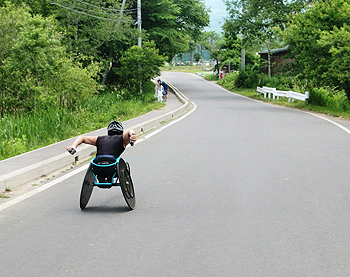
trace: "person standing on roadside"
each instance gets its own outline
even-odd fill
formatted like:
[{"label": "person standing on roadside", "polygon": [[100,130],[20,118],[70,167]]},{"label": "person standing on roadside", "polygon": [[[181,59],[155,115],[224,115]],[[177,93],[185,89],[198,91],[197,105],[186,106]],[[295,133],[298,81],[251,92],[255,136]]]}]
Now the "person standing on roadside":
[{"label": "person standing on roadside", "polygon": [[163,88],[163,98],[166,103],[167,101],[168,87],[166,83],[165,82],[160,80],[159,78],[158,81],[157,81],[159,85],[161,85]]}]

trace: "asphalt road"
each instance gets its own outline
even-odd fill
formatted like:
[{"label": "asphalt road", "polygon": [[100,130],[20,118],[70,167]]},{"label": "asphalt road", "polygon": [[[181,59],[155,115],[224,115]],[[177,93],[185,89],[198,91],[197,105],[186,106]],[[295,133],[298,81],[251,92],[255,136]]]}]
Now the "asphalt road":
[{"label": "asphalt road", "polygon": [[136,193],[136,209],[129,212],[119,189],[95,189],[87,207],[83,212],[79,208],[79,195],[84,170],[43,191],[0,212],[0,276],[238,276],[350,276],[350,214],[349,169],[350,162],[349,133],[328,121],[301,111],[276,106],[245,98],[228,92],[191,74],[164,73],[164,77],[195,103],[196,109],[185,118],[129,148],[123,156],[130,162]]}]

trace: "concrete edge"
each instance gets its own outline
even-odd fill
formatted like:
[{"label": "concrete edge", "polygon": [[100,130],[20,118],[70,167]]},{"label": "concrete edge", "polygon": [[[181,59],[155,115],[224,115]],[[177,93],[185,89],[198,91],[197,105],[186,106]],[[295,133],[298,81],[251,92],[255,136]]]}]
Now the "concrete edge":
[{"label": "concrete edge", "polygon": [[[27,183],[44,176],[48,175],[53,172],[87,158],[95,154],[96,148],[90,145],[81,145],[75,155],[71,155],[66,152],[43,161],[0,176],[0,193],[5,191],[8,188],[13,188]],[[180,116],[192,108],[192,105],[186,96],[185,96],[170,83],[166,81],[177,97],[183,104],[182,106],[161,116],[155,118],[136,125],[130,128],[134,129],[137,134],[142,134],[164,123]]]}]

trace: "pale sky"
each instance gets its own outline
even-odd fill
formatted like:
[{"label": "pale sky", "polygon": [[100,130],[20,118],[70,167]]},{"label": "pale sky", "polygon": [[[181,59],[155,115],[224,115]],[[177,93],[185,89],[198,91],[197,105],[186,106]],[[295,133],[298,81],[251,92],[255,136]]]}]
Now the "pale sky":
[{"label": "pale sky", "polygon": [[208,30],[212,30],[216,31],[216,33],[220,34],[222,30],[221,31],[221,26],[222,26],[224,22],[224,18],[225,18],[227,13],[226,10],[226,6],[222,0],[203,0],[206,6],[211,8],[210,19],[210,27],[205,29]]}]

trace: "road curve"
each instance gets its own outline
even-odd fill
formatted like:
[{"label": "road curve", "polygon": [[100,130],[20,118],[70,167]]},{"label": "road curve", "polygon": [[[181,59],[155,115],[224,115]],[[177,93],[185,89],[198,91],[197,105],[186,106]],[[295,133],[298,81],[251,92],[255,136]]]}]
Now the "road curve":
[{"label": "road curve", "polygon": [[119,190],[96,189],[86,209],[80,212],[78,200],[84,170],[19,203],[0,212],[0,265],[4,276],[153,276],[350,276],[349,202],[349,133],[328,121],[300,111],[268,104],[230,93],[192,74],[163,72],[163,77],[185,94],[196,106],[196,110],[188,116],[154,135],[142,138],[139,143],[126,151],[124,158],[130,162],[136,191],[136,209],[129,212]]}]

